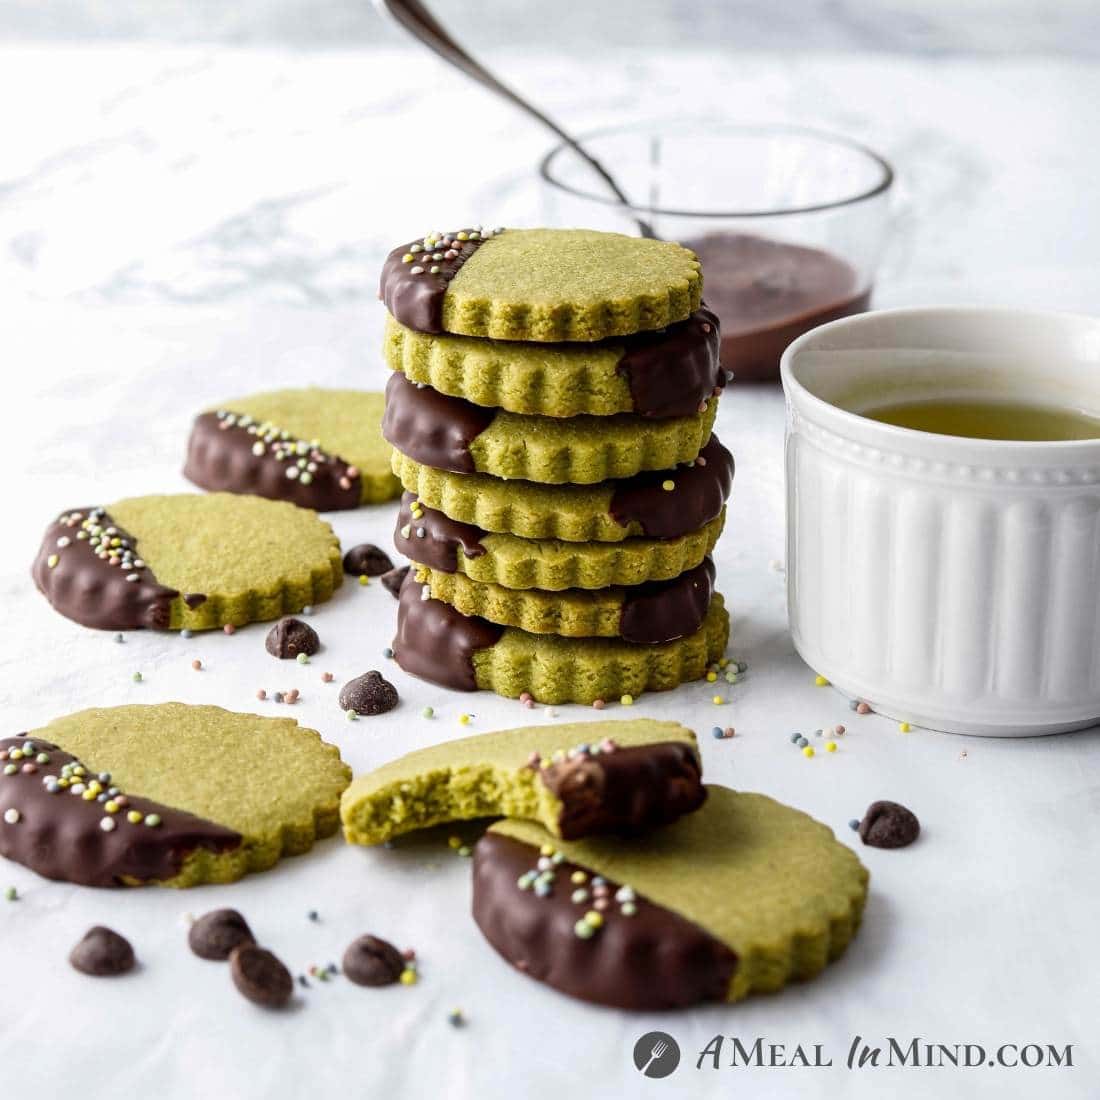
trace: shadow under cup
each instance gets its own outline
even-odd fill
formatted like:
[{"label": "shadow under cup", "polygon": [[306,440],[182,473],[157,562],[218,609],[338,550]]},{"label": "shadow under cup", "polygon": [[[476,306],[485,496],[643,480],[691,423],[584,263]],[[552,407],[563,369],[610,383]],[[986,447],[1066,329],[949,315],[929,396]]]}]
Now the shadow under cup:
[{"label": "shadow under cup", "polygon": [[903,428],[861,415],[889,403],[927,400],[997,402],[1100,413],[1100,319],[1025,311],[945,308],[878,311],[828,324],[800,338],[785,352],[788,610],[794,645],[809,665],[843,691],[891,717],[950,732],[1008,735],[1050,733],[1092,725],[1100,713],[1100,439],[1015,440],[971,438]]},{"label": "shadow under cup", "polygon": [[609,170],[630,202],[619,202],[589,164],[568,145],[556,146],[541,163],[546,224],[652,234],[693,248],[703,264],[705,301],[719,316],[722,327],[721,363],[741,381],[776,381],[781,353],[792,340],[820,324],[863,311],[869,307],[874,275],[886,237],[893,172],[886,160],[855,142],[816,131],[786,126],[747,126],[674,120],[598,131],[579,138],[585,150]]}]

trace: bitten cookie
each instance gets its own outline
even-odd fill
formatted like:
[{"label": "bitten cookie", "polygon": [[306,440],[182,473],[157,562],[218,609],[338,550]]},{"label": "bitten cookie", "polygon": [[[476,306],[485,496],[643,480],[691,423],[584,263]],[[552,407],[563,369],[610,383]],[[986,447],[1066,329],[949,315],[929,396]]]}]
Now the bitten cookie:
[{"label": "bitten cookie", "polygon": [[479,616],[504,626],[514,626],[534,634],[551,634],[566,637],[613,637],[640,644],[661,644],[694,634],[703,624],[714,590],[715,569],[710,557],[676,578],[628,587],[619,586],[596,590],[576,589],[553,592],[534,589],[517,590],[470,580],[461,573],[446,573],[418,565],[413,572],[417,581],[428,586],[433,598],[444,601],[467,616]]},{"label": "bitten cookie", "polygon": [[502,815],[534,819],[556,837],[577,837],[607,832],[629,832],[666,824],[699,808],[705,798],[695,735],[678,723],[639,719],[511,729],[460,739],[413,752],[353,781],[340,802],[345,838],[351,843],[376,844],[414,830],[455,821]]},{"label": "bitten cookie", "polygon": [[604,417],[583,415],[571,418],[528,416],[486,408],[408,381],[403,374],[393,373],[388,384],[382,430],[386,440],[404,455],[426,466],[461,473],[483,473],[506,479],[519,479],[548,484],[592,484],[613,478],[625,478],[644,470],[659,470],[694,460],[711,434],[717,408],[717,399],[708,399],[686,416],[656,420],[626,414]]},{"label": "bitten cookie", "polygon": [[698,565],[716,544],[724,526],[725,510],[698,530],[670,539],[631,538],[612,543],[583,543],[552,539],[533,540],[500,533],[490,533],[474,525],[454,521],[436,509],[426,507],[411,492],[403,494],[393,540],[399,552],[438,573],[462,573],[472,581],[515,589],[540,589],[553,592],[571,588],[600,589],[613,585],[637,585],[652,581],[669,580]]},{"label": "bitten cookie", "polygon": [[693,252],[675,243],[582,229],[542,229],[472,230],[432,233],[394,249],[384,262],[379,293],[390,313],[405,327],[424,333],[446,332],[504,340],[547,342],[590,341],[659,329],[686,319],[700,306],[702,286],[701,268]]},{"label": "bitten cookie", "polygon": [[395,450],[392,467],[408,491],[424,504],[459,522],[475,525],[484,530],[515,535],[527,539],[558,539],[574,542],[615,542],[638,536],[670,540],[698,530],[720,514],[731,491],[734,465],[730,453],[713,434],[693,463],[666,470],[641,473],[629,478],[592,485],[546,485],[525,481],[512,482],[482,474],[458,474],[425,466]]},{"label": "bitten cookie", "polygon": [[57,611],[82,625],[100,629],[208,629],[278,618],[329,599],[343,580],[339,543],[330,526],[309,510],[252,496],[221,493],[137,497],[105,507],[79,508],[61,514],[47,529],[31,572],[37,586]]},{"label": "bitten cookie", "polygon": [[387,317],[383,351],[389,368],[401,371],[409,381],[428,385],[438,392],[465,399],[481,406],[504,409],[517,414],[568,417],[584,414],[604,416],[627,412],[654,418],[688,416],[726,384],[727,376],[719,362],[720,333],[717,316],[703,305],[686,320],[656,332],[643,333],[596,344],[537,344],[486,340],[447,334],[418,333]]},{"label": "bitten cookie", "polygon": [[831,830],[804,814],[766,797],[710,784],[702,809],[638,840],[608,836],[574,841],[558,840],[535,822],[515,819],[500,820],[478,843],[474,852],[473,915],[485,938],[505,959],[527,974],[581,1000],[635,1010],[666,1010],[705,1001],[738,1000],[751,993],[776,991],[791,981],[812,978],[842,954],[860,926],[869,876],[853,852],[835,839]]},{"label": "bitten cookie", "polygon": [[192,427],[184,473],[193,483],[207,490],[254,494],[322,511],[345,509],[390,500],[400,494],[400,486],[390,469],[390,450],[381,433],[384,399],[382,394],[355,390],[334,390],[311,387],[256,394],[232,400],[198,415]]},{"label": "bitten cookie", "polygon": [[167,703],[90,709],[54,721],[39,730],[0,740],[0,853],[49,878],[92,886],[156,884],[179,887],[235,881],[248,873],[268,869],[282,857],[304,852],[337,828],[339,797],[352,778],[337,749],[294,721],[226,711],[217,707]]},{"label": "bitten cookie", "polygon": [[729,619],[721,595],[715,592],[702,625],[693,635],[660,645],[642,645],[612,638],[571,638],[535,634],[464,615],[446,603],[430,598],[430,592],[410,574],[403,583],[399,599],[397,633],[392,647],[399,666],[411,674],[455,690],[489,690],[514,698],[526,692],[542,703],[585,703],[669,689],[704,676],[708,665],[721,658],[729,638]]}]

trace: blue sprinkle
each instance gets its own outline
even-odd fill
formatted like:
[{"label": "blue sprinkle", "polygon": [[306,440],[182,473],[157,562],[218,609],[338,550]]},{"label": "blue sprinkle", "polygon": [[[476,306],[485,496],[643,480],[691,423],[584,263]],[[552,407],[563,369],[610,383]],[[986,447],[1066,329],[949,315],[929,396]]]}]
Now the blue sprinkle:
[{"label": "blue sprinkle", "polygon": [[273,695],[273,701],[276,703],[282,703],[284,700],[284,694],[281,692],[275,692]]},{"label": "blue sprinkle", "polygon": [[805,748],[809,744],[808,740],[804,737],[800,736],[796,744],[801,748]]},{"label": "blue sprinkle", "polygon": [[790,742],[793,744],[797,744],[801,739],[801,734],[795,730],[790,736]]},{"label": "blue sprinkle", "polygon": [[552,887],[550,883],[545,881],[536,881],[534,885],[534,893],[540,897],[547,897],[552,891]]},{"label": "blue sprinkle", "polygon": [[181,632],[181,638],[188,639],[193,638],[193,630],[184,628]]},{"label": "blue sprinkle", "polygon": [[312,605],[305,605],[302,609],[302,614],[308,615],[312,614],[314,609]]},{"label": "blue sprinkle", "polygon": [[823,735],[823,730],[819,728],[815,730],[815,736],[820,737]]},{"label": "blue sprinkle", "polygon": [[738,661],[736,664],[738,674],[739,673],[743,673],[747,671],[748,667],[747,663],[743,661]]},{"label": "blue sprinkle", "polygon": [[712,735],[715,739],[719,739],[723,737],[723,731],[721,727],[716,726],[712,728]]},{"label": "blue sprinkle", "polygon": [[388,659],[392,659],[394,655],[394,651],[391,647],[387,647],[382,650],[384,658]]},{"label": "blue sprinkle", "polygon": [[854,699],[849,701],[849,709],[853,711],[857,710],[858,704],[858,700]]},{"label": "blue sprinkle", "polygon": [[856,819],[851,819],[848,823],[849,827],[854,831],[858,831],[860,825],[860,821]]},{"label": "blue sprinkle", "polygon": [[116,633],[113,640],[117,643],[124,643],[125,639],[123,633]]}]

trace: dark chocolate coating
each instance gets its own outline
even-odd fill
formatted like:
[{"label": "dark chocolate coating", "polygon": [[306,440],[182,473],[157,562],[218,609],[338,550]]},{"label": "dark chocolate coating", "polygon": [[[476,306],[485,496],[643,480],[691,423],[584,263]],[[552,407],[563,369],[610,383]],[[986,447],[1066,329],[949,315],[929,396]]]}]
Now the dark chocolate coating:
[{"label": "dark chocolate coating", "polygon": [[[0,819],[0,855],[25,865],[44,877],[84,885],[106,887],[124,885],[128,881],[148,882],[168,880],[180,872],[186,855],[200,847],[220,853],[239,847],[242,835],[196,816],[123,791],[129,804],[115,816],[116,828],[106,833],[99,824],[107,816],[100,803],[70,794],[66,789],[50,794],[42,781],[46,775],[59,775],[63,764],[80,762],[70,754],[46,742],[32,738],[35,749],[50,754],[49,764],[37,764],[35,773],[0,774],[0,808],[18,810],[21,819],[13,825]],[[127,822],[126,815],[130,810],[159,815],[162,823],[155,827]],[[0,740],[0,750],[25,747],[27,739],[19,737]]]},{"label": "dark chocolate coating", "polygon": [[658,332],[636,334],[624,339],[625,350],[615,369],[628,381],[635,412],[646,417],[665,418],[697,414],[700,404],[726,385],[726,374],[719,361],[720,330],[717,315],[704,305],[686,320]]},{"label": "dark chocolate coating", "polygon": [[708,556],[697,566],[670,580],[649,582],[627,588],[620,616],[620,633],[624,640],[645,644],[660,644],[688,636],[700,628],[708,611],[714,590],[715,566]]},{"label": "dark chocolate coating", "polygon": [[[137,571],[138,580],[129,583],[126,578],[129,572],[98,557],[88,540],[77,539],[79,524],[71,527],[55,519],[47,529],[32,567],[32,576],[37,587],[59,613],[85,626],[97,629],[122,630],[145,628],[169,629],[171,603],[181,593],[158,583],[148,565]],[[128,541],[131,548],[137,549],[137,539],[119,527],[117,536]],[[206,598],[198,593],[183,597],[189,606],[196,606]],[[104,527],[117,525],[105,512],[98,522]],[[71,539],[68,546],[58,549],[57,542],[62,536]],[[69,515],[78,512],[86,517],[93,508],[71,509]],[[58,557],[56,565],[50,568],[47,561],[55,552]]]},{"label": "dark chocolate coating", "polygon": [[393,643],[394,657],[400,667],[410,674],[455,690],[471,691],[478,690],[472,658],[475,652],[493,645],[500,639],[504,628],[478,617],[465,616],[447,604],[435,599],[421,599],[422,588],[411,572],[403,583],[399,598],[397,633]]},{"label": "dark chocolate coating", "polygon": [[[394,543],[399,551],[418,563],[443,572],[452,573],[457,572],[457,556],[460,551],[467,558],[480,557],[486,552],[480,541],[487,533],[475,525],[452,520],[440,511],[421,505],[422,514],[420,519],[413,519],[411,505],[416,499],[415,493],[405,492],[402,497],[394,534]],[[406,525],[411,529],[408,538],[402,533]]]},{"label": "dark chocolate coating", "polygon": [[426,386],[419,386],[411,382],[400,372],[393,372],[387,384],[385,410],[382,422],[382,436],[399,451],[426,466],[462,473],[475,473],[475,464],[469,445],[492,423],[497,410],[476,405],[460,398],[448,396]]},{"label": "dark chocolate coating", "polygon": [[[634,916],[623,916],[615,903],[604,912],[604,924],[590,940],[577,937],[573,927],[590,906],[571,902],[570,874],[582,869],[568,862],[560,863],[552,893],[544,898],[516,886],[519,876],[536,865],[539,855],[537,848],[490,831],[475,846],[473,864],[473,917],[485,937],[501,956],[530,976],[580,1000],[631,1010],[654,1011],[685,1007],[699,1002],[724,1000],[738,960],[729,947],[681,915],[637,896]],[[613,895],[619,884],[607,882]]]},{"label": "dark chocolate coating", "polygon": [[408,564],[387,571],[380,578],[381,584],[395,599],[399,598],[402,585],[412,569]]},{"label": "dark chocolate coating", "polygon": [[80,972],[92,976],[117,976],[132,970],[136,961],[132,945],[120,934],[104,926],[93,926],[73,948],[69,957],[71,965]]},{"label": "dark chocolate coating", "polygon": [[859,834],[864,844],[880,848],[898,848],[908,846],[918,838],[920,831],[919,821],[913,812],[901,804],[886,800],[880,800],[871,804],[861,820],[859,827]]},{"label": "dark chocolate coating", "polygon": [[779,378],[779,360],[787,345],[802,334],[827,322],[868,309],[871,290],[862,284],[855,269],[842,258],[825,251],[741,233],[717,232],[683,243],[696,253],[703,267],[707,301],[722,321],[721,352],[722,365],[742,381],[773,381]]},{"label": "dark chocolate coating", "polygon": [[[646,536],[657,538],[675,538],[699,529],[719,515],[731,491],[734,469],[733,457],[713,434],[699,454],[704,463],[678,467],[670,471],[650,471],[616,482],[609,510],[616,522],[625,527],[633,521],[638,522]],[[674,481],[676,487],[669,492],[662,487],[666,480]]]},{"label": "dark chocolate coating", "polygon": [[[435,253],[457,252],[453,258],[431,259],[428,252],[419,253],[413,262],[405,263],[402,258],[414,246],[423,244],[422,240],[410,242],[391,251],[384,262],[380,281],[379,296],[395,319],[408,328],[425,333],[442,333],[443,299],[449,282],[482,242],[480,238],[463,242],[451,239],[453,235],[448,234]],[[437,274],[429,273],[432,265],[441,268]],[[420,274],[412,274],[417,266],[425,268]]]},{"label": "dark chocolate coating", "polygon": [[198,415],[193,424],[183,474],[191,481],[205,490],[250,494],[276,500],[289,501],[299,506],[321,511],[345,510],[358,507],[361,499],[361,476],[342,459],[319,451],[309,484],[304,484],[300,477],[288,478],[285,473],[292,462],[276,459],[269,446],[263,454],[255,455],[252,449],[260,438],[235,424],[228,427],[213,411]]},{"label": "dark chocolate coating", "polygon": [[539,769],[539,778],[563,804],[558,824],[560,835],[567,840],[602,833],[631,833],[668,824],[698,809],[706,799],[698,757],[689,745],[682,742],[662,742],[591,754],[583,753]]}]

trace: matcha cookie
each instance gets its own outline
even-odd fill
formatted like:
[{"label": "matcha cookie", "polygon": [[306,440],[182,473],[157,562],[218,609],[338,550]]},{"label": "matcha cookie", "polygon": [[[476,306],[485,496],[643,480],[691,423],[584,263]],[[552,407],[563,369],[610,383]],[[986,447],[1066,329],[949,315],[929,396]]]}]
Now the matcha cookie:
[{"label": "matcha cookie", "polygon": [[477,845],[474,854],[473,915],[486,940],[508,961],[527,974],[581,1000],[635,1010],[665,1010],[710,1000],[736,1001],[754,992],[774,992],[791,981],[811,979],[842,954],[858,929],[867,894],[868,874],[854,854],[823,824],[766,796],[710,785],[703,808],[639,841],[612,837],[560,841],[535,822],[513,819],[497,822]]},{"label": "matcha cookie", "polygon": [[283,856],[303,853],[337,828],[339,799],[351,776],[337,749],[294,721],[226,711],[217,707],[167,703],[90,709],[54,721],[40,729],[0,741],[0,853],[51,879],[96,886],[156,884],[179,887],[235,881],[247,873],[269,869]]},{"label": "matcha cookie", "polygon": [[495,816],[523,817],[536,821],[556,837],[577,837],[606,832],[629,832],[664,825],[698,809],[705,797],[694,733],[678,723],[640,719],[510,729],[452,741],[413,752],[353,781],[340,802],[345,838],[351,843],[378,844],[409,831],[456,821]]},{"label": "matcha cookie", "polygon": [[627,477],[644,470],[660,470],[694,460],[710,436],[717,409],[717,400],[706,401],[701,409],[686,417],[656,420],[625,414],[608,417],[580,416],[568,419],[521,415],[485,408],[410,382],[398,372],[388,382],[382,430],[385,439],[404,455],[424,465],[460,473],[483,473],[506,479],[520,479],[549,484],[592,484],[613,478]]},{"label": "matcha cookie", "polygon": [[717,316],[704,306],[683,321],[664,329],[595,344],[540,344],[485,340],[455,335],[417,333],[387,316],[383,351],[388,365],[414,383],[430,385],[435,391],[517,414],[568,417],[585,414],[604,416],[627,412],[654,418],[689,416],[726,384],[727,376],[719,362],[720,333]]},{"label": "matcha cookie", "polygon": [[513,627],[503,627],[478,617],[466,617],[446,603],[430,598],[430,592],[410,574],[402,586],[399,602],[397,634],[392,646],[398,665],[411,674],[455,690],[489,690],[513,698],[526,692],[542,703],[590,703],[668,689],[703,676],[708,665],[722,656],[728,640],[729,620],[721,595],[714,593],[702,628],[688,637],[661,645],[641,645],[612,638],[568,638],[532,634]]},{"label": "matcha cookie", "polygon": [[398,551],[438,573],[461,572],[472,581],[515,589],[537,589],[556,591],[572,588],[599,589],[614,585],[636,585],[651,581],[668,580],[698,565],[714,547],[724,527],[725,510],[699,530],[671,539],[634,538],[612,543],[582,543],[551,539],[533,540],[505,534],[487,532],[478,527],[451,520],[440,511],[422,505],[411,492],[403,495],[393,538]]},{"label": "matcha cookie", "polygon": [[480,474],[458,474],[425,466],[395,450],[392,468],[407,489],[427,507],[439,510],[453,520],[527,539],[560,539],[572,542],[617,542],[637,535],[670,540],[696,531],[720,515],[732,486],[733,457],[713,435],[692,464],[669,470],[644,472],[629,478],[592,485],[547,485],[524,481],[513,482]]},{"label": "matcha cookie", "polygon": [[391,314],[405,327],[424,333],[445,332],[503,340],[547,342],[590,341],[660,329],[686,319],[700,306],[703,275],[694,253],[675,243],[580,229],[513,229],[509,230],[467,230],[431,234],[394,249],[384,263],[379,294]]},{"label": "matcha cookie", "polygon": [[330,526],[306,509],[253,496],[219,493],[137,497],[107,507],[83,508],[63,513],[47,530],[31,571],[37,586],[57,611],[87,627],[115,630],[145,628],[202,630],[278,618],[330,598],[343,579],[339,544]]},{"label": "matcha cookie", "polygon": [[534,634],[551,634],[566,637],[614,637],[641,644],[661,644],[694,634],[704,621],[713,594],[715,571],[712,560],[707,558],[696,567],[672,579],[627,587],[618,586],[596,590],[576,589],[553,592],[534,589],[518,590],[472,581],[461,573],[448,573],[421,566],[414,568],[415,579],[429,588],[433,598],[444,601],[466,616],[480,616],[500,625],[513,626]]},{"label": "matcha cookie", "polygon": [[262,393],[229,401],[217,409],[201,413],[193,423],[184,472],[188,479],[206,490],[253,494],[271,499],[284,500],[320,511],[347,509],[393,499],[401,490],[390,469],[390,450],[381,433],[384,398],[381,394],[355,390],[330,390],[311,387]]}]

